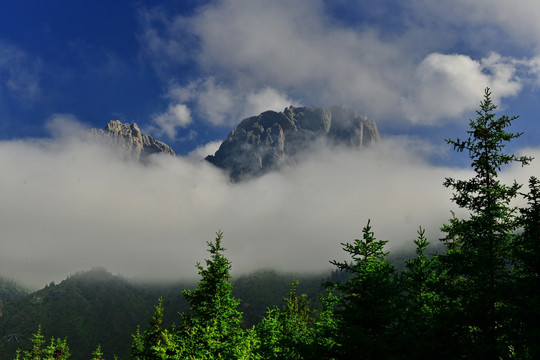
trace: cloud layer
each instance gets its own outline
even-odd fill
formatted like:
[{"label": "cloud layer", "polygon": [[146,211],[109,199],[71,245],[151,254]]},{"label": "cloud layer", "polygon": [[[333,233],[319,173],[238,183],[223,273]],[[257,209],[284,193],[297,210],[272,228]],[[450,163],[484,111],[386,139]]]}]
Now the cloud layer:
[{"label": "cloud layer", "polygon": [[[321,0],[284,1],[222,0],[209,2],[190,15],[171,15],[156,8],[144,11],[142,44],[145,54],[152,59],[159,73],[180,64],[192,63],[200,72],[200,78],[187,80],[180,78],[177,87],[190,94],[189,98],[176,98],[172,102],[184,104],[202,114],[201,118],[215,125],[232,125],[246,116],[257,115],[256,110],[297,99],[297,103],[323,105],[344,104],[356,107],[360,112],[380,121],[433,125],[462,120],[463,115],[472,111],[481,99],[484,88],[491,87],[498,100],[518,95],[524,86],[535,85],[539,78],[538,65],[540,38],[536,35],[539,6],[531,1],[523,1],[513,7],[502,1],[442,1],[425,1],[409,0],[397,6],[394,1],[381,1],[374,10],[352,1],[340,2],[341,12],[332,12],[334,4]],[[262,97],[258,107],[243,106],[253,93],[262,94],[269,90],[275,95]],[[366,14],[360,25],[341,20],[354,13]],[[505,55],[509,48],[518,48],[523,57]],[[458,48],[466,53],[456,53]]]},{"label": "cloud layer", "polygon": [[440,186],[445,176],[467,176],[465,171],[431,166],[422,160],[424,153],[433,151],[421,142],[404,139],[387,140],[381,146],[360,152],[322,149],[301,165],[245,183],[231,185],[223,174],[208,164],[185,157],[156,157],[147,165],[122,161],[96,145],[82,142],[79,137],[69,135],[48,140],[0,142],[0,199],[0,227],[1,231],[0,274],[37,286],[60,280],[71,273],[99,265],[126,276],[150,279],[175,279],[196,276],[194,264],[206,258],[206,241],[212,240],[216,231],[222,229],[225,235],[224,244],[236,275],[261,267],[272,267],[286,271],[322,271],[330,268],[328,260],[344,258],[340,244],[360,236],[362,228],[370,218],[377,237],[390,240],[389,248],[395,250],[409,245],[419,225],[426,227],[431,240],[437,241],[439,226],[450,217],[449,191]]},{"label": "cloud layer", "polygon": [[522,85],[516,75],[516,64],[510,59],[505,59],[493,52],[489,57],[476,61],[465,55],[448,55],[436,53],[431,53],[418,66],[415,73],[415,86],[410,95],[402,100],[403,109],[408,119],[415,123],[433,124],[445,118],[453,119],[462,117],[464,113],[472,111],[477,107],[485,88],[489,87],[495,95],[493,99],[495,103],[500,103],[500,98],[517,95],[521,89]]}]

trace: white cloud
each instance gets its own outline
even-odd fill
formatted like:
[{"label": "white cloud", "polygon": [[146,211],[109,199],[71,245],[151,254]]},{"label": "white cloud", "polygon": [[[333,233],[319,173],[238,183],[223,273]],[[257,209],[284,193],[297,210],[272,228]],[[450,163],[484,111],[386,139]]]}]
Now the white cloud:
[{"label": "white cloud", "polygon": [[[354,8],[367,13],[361,26],[354,26],[327,11],[330,4],[322,0],[277,1],[247,0],[211,1],[189,15],[170,15],[158,10],[146,11],[148,19],[142,25],[147,36],[142,38],[146,51],[161,64],[161,69],[191,60],[200,73],[200,78],[191,82],[196,89],[197,103],[189,106],[193,112],[217,125],[234,125],[242,116],[249,116],[249,103],[245,112],[239,110],[246,100],[255,106],[254,114],[262,110],[264,103],[256,106],[251,94],[263,94],[267,88],[283,97],[303,103],[323,106],[338,104],[353,106],[360,112],[378,120],[405,121],[433,125],[453,117],[459,117],[476,107],[485,87],[490,86],[498,100],[517,95],[522,88],[540,79],[533,63],[540,32],[537,20],[540,8],[534,0],[509,4],[504,0],[406,1],[396,9],[392,1],[383,2],[376,10],[380,20],[386,12],[386,20],[398,23],[399,32],[384,22],[370,22],[370,8],[361,4]],[[523,58],[508,56],[510,48],[519,48]],[[454,54],[457,49],[464,49],[462,53]]]},{"label": "white cloud", "polygon": [[432,167],[416,157],[413,142],[408,145],[393,140],[385,147],[358,152],[317,152],[301,166],[270,174],[250,182],[232,185],[221,172],[206,163],[179,157],[157,157],[148,165],[121,161],[95,145],[81,142],[79,137],[42,141],[0,142],[0,182],[2,245],[0,256],[0,273],[38,286],[58,280],[73,272],[101,264],[113,272],[128,276],[169,279],[196,276],[194,264],[207,256],[205,244],[220,229],[224,230],[227,254],[233,262],[233,274],[269,266],[286,271],[320,271],[330,268],[329,260],[343,256],[339,243],[356,238],[367,221],[371,219],[377,236],[390,240],[393,249],[410,243],[419,224],[426,227],[432,239],[436,239],[441,222],[449,218],[448,192],[441,186],[444,176],[462,171]]},{"label": "white cloud", "polygon": [[17,97],[21,97],[25,100],[34,99],[40,94],[39,76],[40,62],[36,60],[32,60],[24,51],[17,47],[0,41],[0,97],[4,91]]},{"label": "white cloud", "polygon": [[406,3],[426,24],[453,32],[458,28],[462,31],[459,35],[464,41],[469,42],[475,46],[480,46],[502,44],[521,46],[537,52],[540,51],[540,24],[537,20],[540,16],[540,3],[535,0],[508,1],[504,0],[413,0]]},{"label": "white cloud", "polygon": [[236,103],[234,99],[235,96],[229,88],[215,82],[213,78],[207,78],[202,84],[202,86],[198,94],[197,101],[197,109],[205,115],[207,120],[215,125],[221,125],[231,122],[229,115],[235,112],[235,107]]},{"label": "white cloud", "polygon": [[170,104],[167,111],[152,117],[153,124],[150,130],[157,133],[158,135],[162,134],[165,135],[172,140],[176,139],[178,126],[183,128],[189,125],[192,121],[190,110],[188,108],[185,104],[177,104]]},{"label": "white cloud", "polygon": [[53,137],[58,139],[71,138],[80,134],[84,131],[88,130],[88,128],[78,121],[77,117],[72,114],[53,114],[46,123],[46,128]]},{"label": "white cloud", "polygon": [[220,141],[214,141],[198,147],[194,150],[189,153],[187,157],[194,160],[195,161],[201,161],[209,155],[213,155],[219,148],[222,142]]},{"label": "white cloud", "polygon": [[[190,107],[204,118],[217,125],[233,125],[242,117],[261,112],[264,106],[281,105],[295,98],[299,102],[320,105],[344,104],[355,107],[359,112],[381,121],[389,119],[436,125],[441,120],[460,116],[476,107],[485,87],[490,86],[498,100],[516,95],[531,78],[538,79],[537,72],[524,63],[532,61],[500,55],[495,52],[500,44],[519,46],[529,52],[529,45],[536,44],[538,37],[524,34],[527,28],[539,29],[536,20],[539,6],[529,1],[518,2],[515,7],[503,1],[496,0],[491,8],[486,1],[410,1],[403,4],[394,15],[391,0],[381,4],[377,11],[396,17],[403,31],[392,33],[377,23],[367,21],[362,27],[354,27],[327,12],[328,4],[322,0],[277,1],[247,0],[224,0],[211,2],[199,8],[190,16],[169,16],[157,10],[148,11],[143,27],[148,35],[144,43],[147,52],[161,63],[168,62],[163,68],[186,61],[186,57],[195,63],[202,76],[181,89],[190,94],[196,104]],[[483,58],[474,57],[466,53],[452,55],[459,44],[466,44]],[[359,5],[361,10],[370,12],[368,7]],[[258,103],[260,97],[266,98],[264,102]],[[508,46],[500,45],[502,52]]]},{"label": "white cloud", "polygon": [[242,89],[228,86],[222,83],[217,83],[214,78],[211,77],[192,82],[185,86],[174,84],[170,86],[168,96],[173,103],[182,102],[191,105],[198,117],[203,119],[212,124],[218,126],[235,126],[244,118],[257,115],[268,110],[282,111],[286,107],[290,105],[297,105],[297,102],[288,98],[287,95],[279,92],[273,88],[267,87],[246,92]]},{"label": "white cloud", "polygon": [[487,87],[491,88],[494,95],[494,102],[498,103],[501,97],[514,96],[518,94],[522,86],[516,75],[516,67],[512,60],[493,53],[489,57],[476,61],[468,56],[456,54],[451,55],[436,53],[431,53],[419,65],[416,71],[414,91],[407,97],[402,100],[403,109],[408,118],[415,123],[434,124],[442,118],[452,118],[457,119],[466,112],[474,110],[482,98],[483,90]]},{"label": "white cloud", "polygon": [[191,104],[197,114],[210,123],[216,125],[229,125],[237,119],[232,119],[232,114],[238,114],[237,106],[239,106],[238,97],[231,89],[216,81],[212,76],[205,78],[201,78],[196,81],[191,82],[187,85],[183,86],[174,83],[169,86],[168,95],[173,103],[178,102],[187,104]]},{"label": "white cloud", "polygon": [[524,76],[536,85],[536,86],[540,86],[540,55],[530,58],[526,59],[516,60],[516,64],[522,68],[522,72],[526,75]]},{"label": "white cloud", "polygon": [[[222,173],[205,162],[195,160],[194,155],[187,158],[157,156],[147,165],[122,161],[94,144],[81,142],[80,136],[38,141],[0,141],[0,182],[2,245],[0,256],[0,274],[38,286],[59,280],[74,272],[102,265],[114,273],[150,279],[175,279],[196,276],[195,263],[207,257],[206,244],[218,229],[224,230],[227,256],[233,261],[233,275],[259,268],[272,267],[285,271],[320,271],[331,268],[328,260],[345,258],[340,244],[360,236],[362,227],[371,218],[376,237],[388,240],[391,252],[410,245],[419,225],[426,227],[430,240],[437,243],[440,226],[450,218],[450,191],[441,185],[446,176],[470,178],[470,171],[429,165],[423,158],[432,151],[422,141],[405,138],[386,139],[380,146],[358,151],[319,149],[302,164],[246,183],[230,184]],[[523,179],[530,168],[507,170],[509,178]],[[218,143],[209,144],[205,152],[213,152]],[[540,156],[540,149],[533,149],[533,155]]]},{"label": "white cloud", "polygon": [[261,90],[252,92],[246,96],[244,115],[246,117],[257,115],[265,111],[271,110],[276,111],[282,111],[290,105],[297,106],[301,105],[298,102],[290,100],[287,96],[270,87],[266,87]]},{"label": "white cloud", "polygon": [[[165,68],[189,60],[193,62],[200,73],[200,78],[191,82],[191,89],[196,89],[196,104],[189,107],[212,123],[220,125],[233,125],[243,116],[249,116],[250,105],[259,113],[266,103],[256,104],[252,94],[271,96],[267,89],[286,99],[298,99],[298,102],[323,106],[338,104],[353,106],[360,112],[378,120],[405,121],[432,125],[458,117],[476,107],[486,86],[490,86],[497,101],[516,95],[526,86],[539,79],[539,73],[533,62],[540,32],[537,20],[540,8],[534,0],[509,4],[504,0],[406,1],[396,9],[392,1],[385,1],[375,10],[377,19],[392,21],[402,31],[397,31],[385,22],[370,22],[370,7],[363,5],[350,5],[359,11],[367,12],[362,26],[354,26],[333,15],[328,9],[331,5],[323,0],[276,1],[248,0],[224,0],[209,2],[190,15],[171,16],[157,10],[146,11],[149,19],[142,25],[147,37],[143,41],[146,51]],[[508,56],[510,48],[519,48],[524,58]],[[462,53],[454,54],[457,49],[463,49]],[[276,104],[287,102],[280,100]]]},{"label": "white cloud", "polygon": [[[238,95],[257,94],[268,88],[288,98],[297,94],[315,104],[328,105],[339,103],[355,105],[361,112],[371,114],[392,112],[388,105],[399,101],[397,90],[403,87],[403,69],[413,64],[400,54],[400,44],[381,40],[376,31],[368,30],[361,32],[341,26],[326,15],[323,1],[248,1],[226,1],[213,2],[201,8],[190,18],[180,16],[162,19],[145,26],[155,35],[146,44],[146,49],[161,61],[168,58],[174,63],[177,46],[184,38],[197,39],[190,53],[203,74],[200,80],[193,82],[206,91],[200,91],[200,104],[205,107],[215,123],[222,124],[227,123],[226,116],[237,109],[230,102]],[[154,51],[150,50],[155,42],[159,38],[160,48]]]}]

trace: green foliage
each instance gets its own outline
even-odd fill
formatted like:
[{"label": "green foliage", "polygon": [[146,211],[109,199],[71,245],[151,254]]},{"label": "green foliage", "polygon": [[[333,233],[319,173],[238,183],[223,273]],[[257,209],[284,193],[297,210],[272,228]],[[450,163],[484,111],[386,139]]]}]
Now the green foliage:
[{"label": "green foliage", "polygon": [[92,354],[92,356],[91,360],[105,360],[103,352],[101,350],[101,345],[98,345],[96,349]]},{"label": "green foliage", "polygon": [[[174,321],[178,322],[178,312],[186,313],[189,309],[189,304],[178,289],[194,289],[198,283],[192,280],[169,283],[141,283],[129,282],[102,269],[96,268],[88,272],[80,272],[55,285],[50,285],[26,297],[5,302],[0,311],[4,314],[0,318],[0,360],[13,360],[17,348],[29,346],[31,337],[37,326],[41,323],[46,338],[68,336],[73,359],[86,359],[96,348],[96,344],[101,344],[102,351],[106,354],[116,354],[121,359],[129,358],[132,342],[132,336],[138,324],[144,324],[140,329],[142,333],[150,321],[158,298],[163,297],[163,327],[169,329]],[[276,305],[281,306],[284,294],[288,293],[291,283],[295,278],[300,280],[298,291],[307,294],[309,298],[314,299],[323,291],[321,274],[303,275],[265,270],[260,270],[234,279],[233,296],[243,300],[238,309],[243,312],[243,327],[247,328],[257,324],[265,314],[267,308]],[[312,307],[318,308],[319,304],[315,302]]]},{"label": "green foliage", "polygon": [[141,333],[139,326],[133,337],[131,352],[131,358],[138,360],[152,360],[165,359],[167,355],[172,355],[175,353],[170,348],[168,340],[169,338],[167,330],[163,328],[163,313],[164,309],[163,304],[163,300],[161,297],[158,303],[155,307],[154,314],[145,331]]},{"label": "green foliage", "polygon": [[69,348],[66,339],[52,338],[48,346],[44,347],[45,342],[44,337],[41,332],[41,327],[38,327],[38,331],[34,333],[31,342],[31,347],[23,352],[18,351],[15,358],[17,360],[67,360],[70,356]]},{"label": "green foliage", "polygon": [[289,295],[285,300],[285,304],[282,308],[274,307],[268,310],[266,315],[255,328],[259,341],[259,347],[258,352],[261,358],[269,360],[274,359],[332,359],[335,351],[336,342],[337,324],[333,315],[335,305],[338,300],[330,291],[326,296],[321,296],[322,308],[319,312],[311,309],[307,295],[297,296],[298,282],[294,281]]},{"label": "green foliage", "polygon": [[369,359],[390,357],[394,351],[395,325],[400,309],[400,291],[396,279],[396,272],[393,265],[387,259],[388,253],[384,252],[385,241],[375,239],[369,221],[363,229],[363,236],[361,240],[355,239],[354,243],[343,243],[344,250],[351,255],[353,263],[331,261],[339,270],[345,271],[351,274],[351,278],[344,282],[339,282],[332,285],[340,298],[336,315],[339,325],[338,342],[342,345],[341,352],[342,358],[364,358]]},{"label": "green foliage", "polygon": [[407,310],[417,315],[421,318],[425,318],[432,314],[437,307],[440,301],[438,297],[437,290],[441,274],[440,267],[437,256],[429,256],[425,253],[429,243],[425,235],[425,229],[420,228],[418,231],[418,237],[413,241],[416,246],[416,257],[406,260],[406,268],[401,277],[408,301],[408,305]]},{"label": "green foliage", "polygon": [[319,297],[322,304],[322,308],[317,315],[314,322],[314,343],[311,349],[312,359],[324,359],[326,360],[335,359],[340,349],[340,345],[338,342],[339,323],[335,315],[335,308],[340,299],[333,294],[332,290],[327,290],[326,294]]},{"label": "green foliage", "polygon": [[444,186],[454,189],[452,200],[460,207],[470,211],[469,219],[461,219],[454,217],[441,229],[447,234],[443,240],[448,249],[442,259],[449,276],[445,288],[447,296],[452,299],[448,318],[456,320],[449,325],[455,335],[453,340],[462,345],[461,350],[466,356],[478,358],[492,358],[503,357],[507,355],[509,345],[504,342],[506,327],[504,323],[504,314],[510,276],[509,261],[516,236],[515,232],[517,225],[515,213],[516,209],[510,206],[510,201],[515,198],[520,187],[515,181],[510,185],[502,184],[497,178],[502,166],[515,162],[526,165],[532,158],[504,153],[505,144],[521,135],[504,130],[518,117],[503,116],[497,119],[494,112],[496,106],[492,103],[490,90],[486,89],[477,118],[471,121],[468,140],[446,140],[459,152],[468,151],[475,177],[465,180],[445,179]]},{"label": "green foliage", "polygon": [[190,305],[190,313],[184,318],[184,325],[189,326],[195,324],[202,324],[206,325],[214,322],[216,315],[220,314],[218,325],[225,330],[237,328],[241,323],[242,319],[242,314],[236,309],[241,301],[232,297],[232,291],[233,285],[231,281],[232,277],[230,273],[230,261],[224,257],[223,252],[225,249],[221,246],[221,242],[223,234],[218,231],[215,243],[207,242],[212,259],[206,260],[206,268],[197,263],[197,267],[201,278],[195,290],[184,290],[183,293]]},{"label": "green foliage", "polygon": [[190,312],[182,315],[181,324],[167,329],[163,329],[163,308],[161,300],[155,311],[154,316],[147,329],[142,334],[139,328],[133,338],[131,358],[139,360],[180,358],[184,359],[255,359],[254,350],[257,341],[253,331],[242,329],[242,313],[237,310],[240,301],[232,296],[233,285],[231,281],[230,266],[229,260],[223,255],[224,249],[221,245],[223,234],[218,232],[215,242],[208,242],[210,257],[206,262],[206,267],[196,264],[201,278],[195,290],[184,290],[183,293],[190,306]]},{"label": "green foliage", "polygon": [[514,319],[512,327],[518,329],[512,341],[517,352],[527,353],[532,358],[538,358],[540,354],[540,345],[538,341],[540,337],[540,296],[537,291],[540,287],[540,180],[532,176],[529,181],[529,193],[523,194],[527,202],[528,207],[520,209],[521,216],[519,220],[522,231],[516,240],[516,246],[514,246],[516,283],[512,293],[516,295],[513,299]]},{"label": "green foliage", "polygon": [[63,338],[68,337],[72,355],[76,359],[86,359],[95,350],[96,344],[101,344],[102,350],[108,354],[118,354],[123,360],[129,355],[131,335],[138,323],[146,322],[152,317],[152,306],[158,296],[151,294],[121,278],[113,275],[101,268],[95,268],[89,271],[75,274],[58,284],[46,287],[23,298],[6,302],[2,310],[3,315],[0,319],[0,339],[7,334],[17,334],[19,342],[4,342],[0,344],[0,360],[12,360],[16,348],[29,346],[32,335],[38,325],[42,324],[43,334],[46,338],[55,337]]},{"label": "green foliage", "polygon": [[220,245],[223,236],[222,232],[218,232],[215,241],[207,243],[211,257],[206,262],[206,268],[197,263],[197,267],[201,278],[195,290],[184,290],[183,293],[190,305],[190,312],[184,315],[179,336],[184,345],[183,356],[205,359],[207,358],[244,359],[250,358],[250,352],[252,345],[241,327],[242,321],[242,313],[236,309],[241,301],[232,296],[233,285],[231,281],[232,277],[230,273],[231,266],[229,261],[223,254],[224,248]]},{"label": "green foliage", "polygon": [[267,316],[257,325],[256,330],[261,343],[259,351],[263,359],[304,359],[303,355],[307,353],[309,348],[313,346],[314,338],[314,334],[313,329],[314,321],[313,317],[314,313],[309,306],[309,302],[305,294],[299,297],[297,294],[298,281],[294,281],[288,297],[284,299],[286,303],[282,309],[276,307],[268,311]]},{"label": "green foliage", "polygon": [[519,237],[518,236],[516,251],[517,268],[525,277],[536,278],[540,277],[540,259],[538,255],[540,252],[540,220],[540,180],[534,176],[529,179],[529,192],[523,195],[527,201],[528,207],[520,209],[521,215],[519,223],[523,230]]},{"label": "green foliage", "polygon": [[[281,307],[284,301],[284,295],[290,291],[291,282],[295,281],[299,282],[297,289],[298,293],[306,294],[311,299],[315,299],[324,292],[324,288],[322,284],[323,275],[315,274],[281,273],[274,270],[265,269],[242,275],[234,278],[233,296],[242,299],[239,309],[242,310],[244,326],[249,327],[256,325],[267,314],[267,309],[276,306]],[[312,304],[314,310],[321,306],[317,303]]]},{"label": "green foliage", "polygon": [[443,300],[440,295],[440,288],[444,273],[437,255],[427,255],[426,251],[429,245],[424,229],[420,227],[417,238],[413,241],[416,246],[416,256],[405,261],[405,269],[400,275],[400,284],[404,299],[400,322],[401,331],[400,338],[404,358],[416,359],[421,358],[441,358],[445,356],[439,352],[444,346],[444,333],[438,325],[440,320],[439,315],[443,306]]}]

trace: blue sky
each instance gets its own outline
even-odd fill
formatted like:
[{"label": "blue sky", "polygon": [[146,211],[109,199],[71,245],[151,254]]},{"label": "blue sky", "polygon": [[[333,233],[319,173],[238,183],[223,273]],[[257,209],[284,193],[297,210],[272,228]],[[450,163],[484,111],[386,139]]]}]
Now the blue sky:
[{"label": "blue sky", "polygon": [[8,1],[0,5],[0,139],[8,139],[47,136],[45,124],[56,114],[71,114],[88,127],[102,127],[111,119],[137,123],[146,131],[168,143],[182,155],[210,141],[221,140],[244,117],[255,115],[266,109],[281,110],[288,105],[350,105],[378,122],[382,133],[418,135],[436,142],[463,132],[486,87],[491,87],[502,112],[522,116],[515,129],[526,132],[522,144],[536,146],[540,135],[536,111],[540,73],[540,26],[536,21],[540,6],[534,1],[520,1],[510,6],[506,1],[421,1],[417,0],[368,2],[356,0],[323,1],[319,0],[283,1],[120,1],[115,2],[89,1]]},{"label": "blue sky", "polygon": [[[221,228],[235,274],[267,266],[286,271],[321,271],[330,268],[329,259],[343,260],[340,243],[354,240],[369,219],[378,238],[389,240],[389,251],[409,246],[419,226],[424,226],[432,243],[440,239],[440,228],[456,208],[442,184],[445,177],[470,178],[466,154],[456,154],[444,142],[445,138],[465,137],[469,118],[474,117],[486,86],[491,88],[500,114],[520,115],[511,130],[525,134],[510,146],[512,151],[540,158],[540,128],[537,109],[540,81],[540,1],[534,0],[305,0],[65,1],[0,1],[0,208],[0,274],[38,287],[93,266],[104,266],[114,273],[148,279],[172,279],[196,276],[195,262],[205,258],[205,244]],[[384,142],[362,152],[340,149],[314,149],[302,164],[245,183],[231,184],[223,173],[203,161],[242,119],[269,109],[280,111],[290,105],[346,105],[377,121]],[[81,142],[80,132],[92,127],[102,128],[112,119],[138,123],[142,130],[171,145],[180,157],[156,157],[148,164],[129,163],[116,158],[96,144]],[[537,159],[529,167],[505,167],[502,181],[526,183],[530,175],[540,176]]]}]

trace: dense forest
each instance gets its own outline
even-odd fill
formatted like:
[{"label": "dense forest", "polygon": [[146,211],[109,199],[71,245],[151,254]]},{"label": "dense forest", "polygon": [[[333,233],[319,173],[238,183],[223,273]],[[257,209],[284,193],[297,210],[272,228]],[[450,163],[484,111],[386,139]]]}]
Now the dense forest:
[{"label": "dense forest", "polygon": [[[467,154],[475,176],[469,179],[446,178],[443,185],[453,191],[452,200],[469,214],[466,218],[453,217],[443,226],[442,251],[428,254],[428,241],[421,226],[414,241],[417,252],[399,267],[392,263],[385,248],[387,241],[377,239],[368,220],[360,238],[341,245],[351,259],[343,262],[332,261],[337,275],[324,283],[325,290],[319,301],[299,292],[297,282],[292,283],[283,305],[271,307],[253,326],[246,326],[240,300],[234,296],[230,261],[226,258],[222,232],[217,232],[216,240],[208,243],[209,259],[198,265],[200,280],[194,289],[182,291],[187,307],[172,325],[164,322],[165,305],[162,299],[157,300],[151,320],[135,329],[131,341],[131,360],[162,359],[454,359],[461,358],[484,359],[535,359],[540,357],[540,296],[537,291],[540,287],[540,181],[532,175],[527,185],[502,183],[499,176],[504,166],[513,163],[527,165],[533,158],[506,153],[508,143],[522,134],[506,131],[516,117],[496,116],[489,89],[487,88],[476,117],[470,121],[466,139],[446,140],[455,150]],[[70,358],[69,337],[46,340],[38,327],[29,347],[18,352],[15,360],[66,359]],[[115,354],[104,354],[97,343],[95,349],[86,359],[115,359]],[[525,204],[518,208],[512,204],[521,197]]]}]

